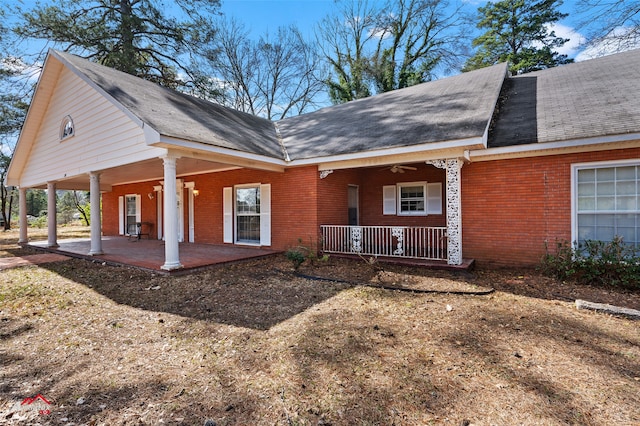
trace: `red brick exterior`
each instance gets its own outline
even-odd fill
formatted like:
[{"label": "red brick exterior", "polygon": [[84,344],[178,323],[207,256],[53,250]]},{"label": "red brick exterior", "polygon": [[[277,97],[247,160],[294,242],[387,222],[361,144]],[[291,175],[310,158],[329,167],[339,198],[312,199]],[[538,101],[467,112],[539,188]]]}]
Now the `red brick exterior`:
[{"label": "red brick exterior", "polygon": [[[272,248],[282,250],[295,246],[301,238],[306,244],[318,242],[320,225],[348,225],[348,185],[357,185],[359,189],[359,221],[361,225],[412,226],[446,226],[446,187],[444,171],[423,163],[411,164],[418,170],[395,174],[381,167],[338,170],[321,180],[316,166],[292,168],[282,173],[245,169],[181,177],[186,182],[194,182],[199,194],[194,203],[195,242],[223,244],[223,188],[243,184],[271,184],[271,222]],[[640,148],[490,161],[480,161],[464,165],[461,172],[463,240],[463,257],[476,259],[479,264],[505,266],[537,264],[544,253],[545,243],[571,239],[571,164],[640,158]],[[443,182],[443,214],[423,216],[382,215],[382,186],[414,181]],[[157,224],[156,200],[147,197],[158,181],[115,186],[112,192],[103,194],[103,234],[118,235],[118,197],[127,194],[141,194],[142,221]],[[185,227],[187,222],[187,204],[185,200]],[[152,238],[158,234],[154,226]]]},{"label": "red brick exterior", "polygon": [[[272,249],[285,249],[295,244],[298,238],[305,238],[313,232],[313,237],[317,236],[318,223],[317,214],[317,187],[318,175],[316,166],[308,167],[287,169],[284,173],[259,171],[260,170],[241,169],[224,172],[180,177],[186,182],[194,182],[194,187],[200,191],[194,202],[194,216],[195,242],[217,244],[223,244],[223,188],[244,184],[271,184],[271,212]],[[152,238],[158,234],[154,227],[157,226],[156,201],[147,196],[159,182],[153,181],[113,187],[113,192],[103,193],[103,235],[118,235],[118,197],[128,194],[140,194],[142,202],[141,209],[141,218],[143,222],[150,222],[154,224]],[[188,235],[187,222],[187,189],[184,195],[185,235]]]},{"label": "red brick exterior", "polygon": [[571,164],[640,158],[640,148],[630,149],[481,162],[466,164],[462,169],[462,209],[463,257],[476,259],[479,264],[505,266],[538,264],[545,252],[545,240],[552,246],[559,240],[571,241]]}]

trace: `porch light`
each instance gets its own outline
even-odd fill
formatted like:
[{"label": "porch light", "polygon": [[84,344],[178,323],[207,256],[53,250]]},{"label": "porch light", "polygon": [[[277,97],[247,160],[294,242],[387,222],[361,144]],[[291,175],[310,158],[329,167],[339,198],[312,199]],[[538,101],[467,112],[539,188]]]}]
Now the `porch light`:
[{"label": "porch light", "polygon": [[151,193],[148,193],[148,198],[150,199],[154,199],[155,197],[154,193],[153,192],[149,192]]},{"label": "porch light", "polygon": [[199,194],[199,190],[195,189],[191,192],[193,192],[193,195],[197,197]]}]

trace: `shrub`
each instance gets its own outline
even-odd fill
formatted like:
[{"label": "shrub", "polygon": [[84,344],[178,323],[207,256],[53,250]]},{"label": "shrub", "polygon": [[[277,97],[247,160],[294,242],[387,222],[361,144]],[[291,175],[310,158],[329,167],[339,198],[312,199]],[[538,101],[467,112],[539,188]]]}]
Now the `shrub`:
[{"label": "shrub", "polygon": [[622,237],[615,236],[612,241],[608,242],[589,240],[574,246],[566,241],[556,242],[556,248],[552,253],[547,245],[545,254],[543,258],[541,268],[544,273],[563,280],[574,279],[585,284],[621,286],[640,289],[640,253],[636,247],[625,244]]},{"label": "shrub", "polygon": [[291,261],[293,263],[294,269],[294,270],[298,270],[298,269],[306,259],[305,255],[300,251],[297,249],[291,249],[287,250],[286,255],[287,259]]},{"label": "shrub", "polygon": [[317,262],[326,262],[329,258],[329,254],[324,254],[319,257],[318,252],[319,249],[317,244],[314,244],[313,239],[310,238],[310,244],[306,246],[302,244],[303,242],[302,238],[298,239],[299,244],[297,247],[289,249],[286,253],[286,258],[293,263],[295,271],[307,260],[314,266]]}]

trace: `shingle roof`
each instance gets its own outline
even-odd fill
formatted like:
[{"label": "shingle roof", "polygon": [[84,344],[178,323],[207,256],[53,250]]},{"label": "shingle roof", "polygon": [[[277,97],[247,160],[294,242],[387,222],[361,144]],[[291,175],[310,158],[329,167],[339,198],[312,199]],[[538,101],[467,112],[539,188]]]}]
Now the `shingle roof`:
[{"label": "shingle roof", "polygon": [[522,144],[551,142],[639,132],[640,90],[640,50],[634,50],[582,62],[562,66],[509,78],[505,83],[493,125],[490,131],[489,148]]},{"label": "shingle roof", "polygon": [[327,108],[308,114],[282,120],[276,123],[161,87],[155,84],[69,54],[55,52],[148,125],[163,135],[283,159],[282,147],[276,131],[277,126],[291,160],[302,159],[430,143],[482,137],[488,125],[506,73],[506,63],[476,71]]},{"label": "shingle roof", "polygon": [[253,153],[282,159],[283,153],[273,123],[265,119],[228,108],[175,91],[160,86],[156,84],[66,53],[56,51],[57,54],[115,99],[141,120],[163,135],[231,149],[243,152]]},{"label": "shingle roof", "polygon": [[506,63],[487,68],[382,94],[336,106],[325,108],[312,113],[285,119],[277,123],[291,160],[361,152],[365,151],[482,137],[490,121],[507,69]]},{"label": "shingle roof", "polygon": [[640,123],[637,118],[640,108],[640,49],[582,62],[506,78],[507,64],[502,64],[386,93],[282,120],[276,123],[161,87],[155,84],[66,53],[54,52],[162,135],[274,158],[283,159],[282,143],[291,160],[309,159],[425,144],[462,140],[482,137],[490,122],[488,147],[500,147],[523,144],[551,142],[640,132]]}]

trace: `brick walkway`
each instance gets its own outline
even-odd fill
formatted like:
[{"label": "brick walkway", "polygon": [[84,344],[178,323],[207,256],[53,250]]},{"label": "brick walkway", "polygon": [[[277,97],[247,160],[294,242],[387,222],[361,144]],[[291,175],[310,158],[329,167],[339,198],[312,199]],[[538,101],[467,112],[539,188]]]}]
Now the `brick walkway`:
[{"label": "brick walkway", "polygon": [[[76,239],[58,240],[59,248],[48,248],[46,241],[29,242],[29,245],[36,248],[58,254],[63,254],[68,256],[113,264],[126,265],[158,272],[167,272],[160,269],[164,263],[165,249],[163,241],[159,240],[148,239],[137,240],[124,237],[113,237],[105,236],[102,240],[103,255],[89,256],[90,246],[90,239]],[[180,243],[179,249],[182,268],[171,272],[178,274],[213,265],[266,256],[278,253],[277,251],[256,247],[246,247],[234,245],[220,245],[189,243]]]},{"label": "brick walkway", "polygon": [[45,253],[47,254],[42,254],[13,257],[8,257],[0,258],[0,270],[4,270],[17,267],[28,265],[34,265],[38,264],[62,261],[70,259],[70,257],[64,255],[51,253]]}]

